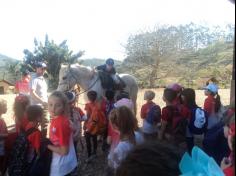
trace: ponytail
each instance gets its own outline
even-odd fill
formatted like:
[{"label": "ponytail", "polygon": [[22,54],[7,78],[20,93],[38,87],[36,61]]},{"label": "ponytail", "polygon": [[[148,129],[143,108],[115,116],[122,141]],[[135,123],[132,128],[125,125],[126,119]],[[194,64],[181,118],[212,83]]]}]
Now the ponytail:
[{"label": "ponytail", "polygon": [[216,95],[215,100],[215,112],[217,113],[220,109],[222,104],[221,103],[220,95],[217,93],[216,93],[215,97]]}]

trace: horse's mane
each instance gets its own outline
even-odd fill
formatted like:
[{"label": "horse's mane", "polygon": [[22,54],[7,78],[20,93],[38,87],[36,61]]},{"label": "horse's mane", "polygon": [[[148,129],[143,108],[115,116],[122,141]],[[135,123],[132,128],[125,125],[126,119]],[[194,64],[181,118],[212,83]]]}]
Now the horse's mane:
[{"label": "horse's mane", "polygon": [[71,67],[72,69],[80,73],[78,74],[83,76],[84,77],[88,77],[86,76],[90,77],[91,75],[92,68],[90,67],[77,64],[72,64]]}]

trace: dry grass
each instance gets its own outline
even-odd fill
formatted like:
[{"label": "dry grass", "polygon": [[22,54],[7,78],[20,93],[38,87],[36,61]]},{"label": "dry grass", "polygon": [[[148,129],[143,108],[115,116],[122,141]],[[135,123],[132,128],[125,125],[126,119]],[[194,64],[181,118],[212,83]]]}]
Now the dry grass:
[{"label": "dry grass", "polygon": [[[3,117],[8,125],[10,125],[14,123],[13,118],[13,107],[14,99],[16,95],[14,94],[9,94],[7,95],[0,95],[0,98],[7,100],[7,105],[8,109],[7,113],[3,115]],[[221,98],[223,105],[227,105],[229,104],[230,96],[230,90],[228,89],[222,89],[218,91],[221,96]],[[163,89],[153,89],[153,90],[156,94],[154,101],[162,107],[165,105],[162,99]],[[145,89],[141,89],[140,91],[139,89],[137,105],[138,109],[138,113],[137,115],[139,119],[140,110],[141,106],[146,102],[143,99]],[[196,90],[197,100],[198,105],[201,106],[203,105],[205,98],[203,90]],[[80,98],[80,99],[79,103],[83,104],[85,103],[83,98]],[[83,105],[78,105],[81,106],[83,110]]]}]

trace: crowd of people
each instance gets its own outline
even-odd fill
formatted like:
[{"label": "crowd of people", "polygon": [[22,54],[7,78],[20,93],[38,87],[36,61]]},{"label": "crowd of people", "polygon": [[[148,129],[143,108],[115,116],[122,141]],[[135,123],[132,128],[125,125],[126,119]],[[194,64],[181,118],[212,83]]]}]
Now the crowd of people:
[{"label": "crowd of people", "polygon": [[[47,98],[47,87],[43,75],[46,65],[39,63],[37,67],[35,76],[30,83],[30,88],[28,94],[18,92],[13,106],[16,132],[10,134],[1,115],[7,112],[7,101],[0,98],[0,176],[7,172],[11,176],[43,175],[60,176],[70,175],[75,172],[80,162],[80,157],[77,150],[84,136],[87,150],[86,163],[90,163],[97,159],[98,140],[102,141],[101,149],[107,156],[107,163],[108,167],[106,175],[127,176],[148,176],[161,175],[165,176],[190,175],[207,175],[219,168],[217,175],[233,176],[234,172],[235,114],[235,105],[233,100],[229,107],[223,107],[218,92],[218,87],[215,81],[210,82],[203,88],[206,97],[203,108],[197,105],[195,90],[190,88],[185,88],[176,83],[167,86],[164,91],[163,98],[165,106],[161,108],[155,100],[155,91],[147,90],[144,95],[145,104],[141,108],[142,127],[138,125],[133,103],[129,98],[129,93],[121,92],[116,96],[114,90],[107,90],[102,100],[98,99],[96,91],[87,91],[88,102],[82,107],[78,107],[76,103],[79,98],[74,91],[66,92],[55,91]],[[192,153],[205,153],[201,157],[208,158],[207,163],[197,165],[198,169],[189,170],[190,164],[185,162],[187,152],[190,158],[196,156]],[[51,118],[45,117],[48,112]],[[48,122],[50,118],[49,127]]]}]

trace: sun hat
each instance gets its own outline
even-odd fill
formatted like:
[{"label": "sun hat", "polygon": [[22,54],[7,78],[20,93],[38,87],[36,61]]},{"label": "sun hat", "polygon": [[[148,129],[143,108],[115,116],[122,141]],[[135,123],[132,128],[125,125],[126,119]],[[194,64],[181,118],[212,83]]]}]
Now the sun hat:
[{"label": "sun hat", "polygon": [[147,90],[146,92],[145,90],[144,96],[144,100],[153,100],[155,97],[155,93],[153,91],[149,90]]},{"label": "sun hat", "polygon": [[204,90],[207,90],[215,94],[218,93],[218,86],[216,84],[212,83],[208,84],[205,88],[204,86]]},{"label": "sun hat", "polygon": [[76,97],[75,93],[70,91],[66,92],[65,93],[65,94],[69,102],[70,103],[74,101],[75,101]]}]

